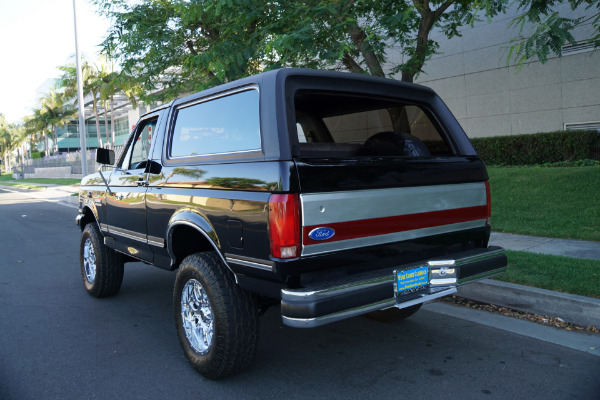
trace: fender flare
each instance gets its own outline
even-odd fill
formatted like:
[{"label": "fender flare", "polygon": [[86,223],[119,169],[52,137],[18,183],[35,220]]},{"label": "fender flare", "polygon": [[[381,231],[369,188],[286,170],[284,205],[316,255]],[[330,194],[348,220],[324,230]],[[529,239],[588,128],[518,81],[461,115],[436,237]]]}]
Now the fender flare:
[{"label": "fender flare", "polygon": [[[80,216],[81,214],[82,216],[86,214],[86,210],[90,211],[94,219],[94,221],[98,226],[99,230],[102,232],[106,232],[106,229],[102,230],[102,225],[99,220],[98,211],[96,207],[92,198],[86,198],[82,203]],[[83,232],[84,226],[80,225],[80,228]]]},{"label": "fender flare", "polygon": [[212,225],[206,217],[197,211],[192,209],[181,209],[170,218],[167,229],[166,236],[166,246],[171,262],[171,268],[175,263],[176,258],[173,252],[172,238],[175,227],[182,225],[190,227],[194,229],[204,236],[218,255],[225,266],[234,276],[236,283],[238,282],[237,274],[231,269],[222,253],[219,239]]}]

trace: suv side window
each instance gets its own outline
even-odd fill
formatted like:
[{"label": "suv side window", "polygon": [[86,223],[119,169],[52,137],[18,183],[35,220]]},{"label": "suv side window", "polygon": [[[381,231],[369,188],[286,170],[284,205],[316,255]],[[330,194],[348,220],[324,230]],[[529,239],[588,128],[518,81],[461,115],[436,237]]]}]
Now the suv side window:
[{"label": "suv side window", "polygon": [[157,118],[153,118],[143,122],[141,126],[137,130],[130,144],[122,164],[122,168],[127,170],[142,169],[146,167],[146,162],[148,158],[152,135],[155,130],[157,122]]},{"label": "suv side window", "polygon": [[256,151],[261,149],[259,107],[259,92],[253,88],[225,96],[182,107],[177,110],[176,121],[173,129],[169,157],[174,158],[201,156],[217,154]]}]

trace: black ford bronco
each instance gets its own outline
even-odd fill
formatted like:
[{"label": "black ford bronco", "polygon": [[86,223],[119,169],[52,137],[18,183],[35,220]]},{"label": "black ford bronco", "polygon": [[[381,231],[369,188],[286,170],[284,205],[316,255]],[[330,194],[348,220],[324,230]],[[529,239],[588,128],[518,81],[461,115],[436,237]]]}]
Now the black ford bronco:
[{"label": "black ford bronco", "polygon": [[404,318],[416,312],[423,303],[455,292],[458,285],[502,272],[507,264],[503,248],[487,246],[490,233],[490,194],[486,168],[448,108],[432,90],[416,85],[355,74],[284,68],[239,80],[173,101],[141,117],[117,161],[112,150],[97,149],[97,162],[112,166],[82,179],[77,222],[83,233],[80,248],[81,272],[86,290],[94,297],[112,296],[120,289],[125,261],[140,261],[177,272],[173,297],[177,333],[188,360],[204,376],[215,379],[248,368],[257,350],[259,316],[269,306],[279,305],[283,323],[293,327],[314,327],[367,313],[375,317]]}]

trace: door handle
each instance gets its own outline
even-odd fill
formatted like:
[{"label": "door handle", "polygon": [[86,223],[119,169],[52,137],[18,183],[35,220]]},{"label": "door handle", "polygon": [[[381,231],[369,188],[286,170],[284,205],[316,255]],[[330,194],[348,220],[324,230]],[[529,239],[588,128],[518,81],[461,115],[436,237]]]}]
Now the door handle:
[{"label": "door handle", "polygon": [[140,177],[136,182],[137,186],[140,187],[147,187],[149,184],[148,180],[147,180],[142,177]]}]

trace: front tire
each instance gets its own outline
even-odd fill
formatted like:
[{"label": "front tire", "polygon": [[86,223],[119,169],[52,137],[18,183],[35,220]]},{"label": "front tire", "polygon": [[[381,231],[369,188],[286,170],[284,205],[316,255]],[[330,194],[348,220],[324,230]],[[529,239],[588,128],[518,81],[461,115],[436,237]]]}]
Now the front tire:
[{"label": "front tire", "polygon": [[196,370],[209,379],[218,379],[248,368],[253,360],[257,349],[259,327],[256,297],[237,286],[233,277],[216,253],[206,252],[188,256],[181,263],[175,282],[173,300],[175,324],[182,348],[188,360]]},{"label": "front tire", "polygon": [[103,238],[96,224],[90,223],[86,225],[81,237],[80,250],[80,265],[81,273],[84,285],[87,292],[94,297],[100,298],[115,295],[120,289],[122,283],[124,271],[124,262],[121,254],[105,246],[103,242]]}]

